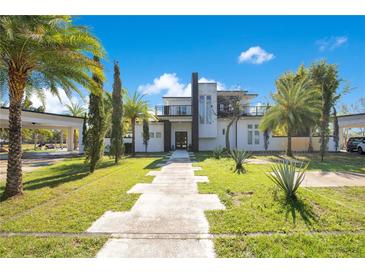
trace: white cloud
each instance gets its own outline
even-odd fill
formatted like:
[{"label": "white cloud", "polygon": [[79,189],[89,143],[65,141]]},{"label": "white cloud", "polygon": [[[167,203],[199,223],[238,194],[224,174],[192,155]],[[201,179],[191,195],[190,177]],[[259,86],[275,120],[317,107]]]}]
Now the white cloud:
[{"label": "white cloud", "polygon": [[[176,73],[164,73],[159,77],[154,79],[152,83],[141,85],[137,88],[137,91],[143,94],[151,95],[152,94],[159,94],[162,92],[166,92],[162,95],[167,96],[182,97],[187,96],[191,96],[191,83],[181,83],[179,78],[177,77]],[[208,79],[204,77],[199,79],[199,82],[204,83],[217,83],[217,89],[222,90],[226,89],[225,85],[218,81],[212,79]]]},{"label": "white cloud", "polygon": [[340,47],[344,46],[348,41],[348,37],[346,36],[334,36],[330,37],[326,37],[316,41],[316,45],[317,45],[319,50],[322,51],[329,50],[333,50]]},{"label": "white cloud", "polygon": [[263,49],[259,46],[253,46],[255,47],[251,47],[247,50],[242,52],[238,58],[238,62],[240,63],[244,63],[261,64],[265,62],[267,62],[275,58],[274,54],[270,53]]},{"label": "white cloud", "polygon": [[[70,100],[62,89],[59,92],[62,103],[57,96],[53,96],[50,92],[46,91],[45,93],[46,97],[45,99],[46,107],[45,111],[47,112],[54,113],[62,114],[66,112],[67,110],[68,109],[64,106],[67,104],[71,104],[70,103],[72,99],[72,102],[79,102],[83,104],[85,103],[82,101],[77,97],[73,96]],[[32,105],[33,107],[37,107],[42,106],[42,103],[40,99],[34,94],[33,93],[31,97]]]}]

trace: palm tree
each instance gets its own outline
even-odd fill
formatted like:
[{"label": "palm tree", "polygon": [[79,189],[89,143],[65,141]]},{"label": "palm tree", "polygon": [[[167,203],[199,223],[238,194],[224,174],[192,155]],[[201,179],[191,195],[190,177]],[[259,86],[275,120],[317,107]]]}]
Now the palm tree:
[{"label": "palm tree", "polygon": [[[84,117],[86,113],[86,109],[82,104],[78,102],[73,102],[71,99],[70,104],[66,104],[65,106],[67,109],[66,114],[71,115],[77,117]],[[74,150],[78,149],[77,148],[78,142],[78,133],[77,129],[74,129],[74,136],[73,134],[74,140],[73,139],[74,145]]]},{"label": "palm tree", "polygon": [[82,86],[94,93],[100,94],[100,88],[90,77],[91,73],[98,75],[102,80],[104,77],[102,67],[88,56],[103,56],[103,50],[98,40],[84,27],[72,25],[72,16],[0,16],[0,74],[6,77],[0,77],[1,85],[6,85],[8,90],[10,103],[9,112],[9,140],[10,144],[7,173],[7,180],[5,190],[3,194],[4,198],[10,197],[22,193],[23,189],[22,181],[21,146],[21,109],[26,87],[30,86],[38,89],[42,89],[55,95],[59,95],[59,89],[63,89],[67,96],[71,96],[72,92],[82,93],[78,87]]},{"label": "palm tree", "polygon": [[287,148],[287,155],[292,157],[291,142],[291,138],[295,130],[307,128],[310,125],[314,124],[320,108],[319,88],[313,84],[309,77],[306,76],[301,79],[296,79],[294,74],[290,73],[286,73],[276,81],[276,85],[277,91],[272,96],[276,104],[268,109],[260,123],[260,130],[264,131],[279,128],[284,129],[287,134],[288,139]]},{"label": "palm tree", "polygon": [[132,156],[135,156],[135,128],[136,122],[140,122],[144,120],[145,119],[153,118],[154,116],[148,112],[148,106],[147,102],[143,100],[143,95],[138,93],[139,92],[135,92],[131,97],[127,92],[127,96],[123,97],[125,98],[124,107],[124,115],[126,119],[130,120],[130,121],[132,128]]}]

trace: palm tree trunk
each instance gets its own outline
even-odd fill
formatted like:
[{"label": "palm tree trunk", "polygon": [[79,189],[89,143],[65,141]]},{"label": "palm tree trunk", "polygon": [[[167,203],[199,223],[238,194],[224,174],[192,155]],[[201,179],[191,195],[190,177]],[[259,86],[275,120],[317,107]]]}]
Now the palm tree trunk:
[{"label": "palm tree trunk", "polygon": [[135,154],[135,128],[136,118],[132,118],[131,120],[132,124],[132,155],[134,158]]},{"label": "palm tree trunk", "polygon": [[6,198],[21,194],[23,193],[22,174],[22,149],[21,145],[22,141],[22,136],[21,132],[22,128],[21,116],[22,102],[26,80],[26,75],[12,69],[9,70],[9,96],[10,100],[9,113],[9,150],[8,155],[7,176],[7,180],[3,197]]},{"label": "palm tree trunk", "polygon": [[287,156],[291,157],[293,156],[292,151],[292,144],[291,140],[292,142],[291,138],[292,136],[291,131],[288,127],[288,132],[287,136],[288,134],[287,138],[288,136],[287,149]]},{"label": "palm tree trunk", "polygon": [[308,152],[312,153],[313,151],[313,140],[312,136],[313,130],[311,127],[309,130],[309,139]]}]

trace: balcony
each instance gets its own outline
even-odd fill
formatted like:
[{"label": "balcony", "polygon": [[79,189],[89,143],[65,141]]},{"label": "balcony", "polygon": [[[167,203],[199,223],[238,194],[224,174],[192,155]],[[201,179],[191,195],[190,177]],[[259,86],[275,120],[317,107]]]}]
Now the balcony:
[{"label": "balcony", "polygon": [[155,107],[155,115],[158,116],[191,116],[191,105],[160,105]]},{"label": "balcony", "polygon": [[[265,113],[269,107],[270,106],[242,106],[240,110],[241,114],[241,116],[261,116],[265,114]],[[229,106],[220,106],[218,109],[218,117],[229,117],[233,115],[234,114],[234,110]]]}]

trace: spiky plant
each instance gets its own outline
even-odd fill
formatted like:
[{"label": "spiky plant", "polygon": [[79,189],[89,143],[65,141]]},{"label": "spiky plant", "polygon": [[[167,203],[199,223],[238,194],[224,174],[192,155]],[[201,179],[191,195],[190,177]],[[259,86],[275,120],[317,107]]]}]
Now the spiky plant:
[{"label": "spiky plant", "polygon": [[219,159],[223,157],[224,153],[224,149],[221,147],[216,147],[213,151],[212,153],[214,158],[217,159]]},{"label": "spiky plant", "polygon": [[299,187],[303,181],[305,177],[305,173],[307,169],[308,164],[304,166],[302,162],[298,168],[294,161],[284,160],[282,163],[276,164],[271,167],[271,172],[267,174],[268,178],[276,184],[279,188],[283,190],[288,198],[295,198],[296,193]]},{"label": "spiky plant", "polygon": [[229,151],[232,158],[235,162],[235,167],[234,172],[236,172],[239,174],[246,173],[245,163],[247,160],[251,155],[251,154],[246,151],[242,150],[233,149]]}]

